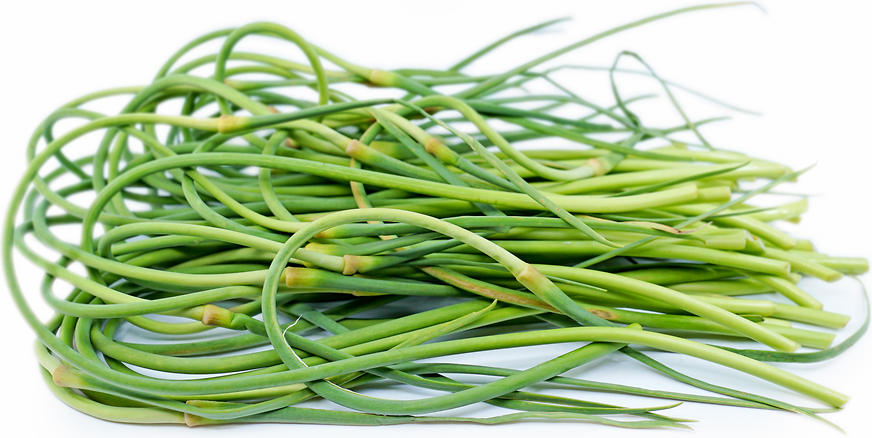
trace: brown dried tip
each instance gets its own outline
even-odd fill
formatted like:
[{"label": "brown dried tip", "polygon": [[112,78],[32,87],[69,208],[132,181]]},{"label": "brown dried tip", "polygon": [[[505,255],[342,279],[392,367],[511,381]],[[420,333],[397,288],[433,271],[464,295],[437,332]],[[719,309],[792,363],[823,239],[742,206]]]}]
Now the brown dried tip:
[{"label": "brown dried tip", "polygon": [[227,309],[217,306],[208,303],[204,308],[203,315],[201,321],[204,325],[230,328],[231,326],[234,313]]},{"label": "brown dried tip", "polygon": [[617,315],[611,312],[605,310],[599,309],[590,309],[589,312],[594,315],[606,320],[613,321],[617,320]]},{"label": "brown dried tip", "polygon": [[80,377],[79,375],[80,371],[73,367],[67,364],[62,364],[55,369],[52,373],[52,381],[58,386],[68,388],[78,388],[82,386]]},{"label": "brown dried tip", "polygon": [[277,114],[280,112],[273,106],[267,106],[267,110],[273,114]]}]

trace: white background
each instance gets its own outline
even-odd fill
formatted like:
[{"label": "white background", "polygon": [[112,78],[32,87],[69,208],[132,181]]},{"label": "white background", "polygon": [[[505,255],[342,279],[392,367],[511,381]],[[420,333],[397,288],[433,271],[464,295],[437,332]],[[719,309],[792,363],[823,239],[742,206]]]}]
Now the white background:
[{"label": "white background", "polygon": [[[473,2],[469,1],[407,2],[274,2],[213,0],[184,2],[7,2],[0,18],[0,100],[0,125],[3,135],[0,205],[8,205],[8,195],[25,165],[24,149],[33,128],[57,106],[88,92],[106,88],[147,83],[165,59],[183,44],[208,31],[266,19],[287,25],[312,42],[362,65],[386,69],[404,67],[443,68],[512,31],[560,16],[575,18],[551,31],[520,39],[467,70],[472,74],[502,70],[605,29],[656,13],[695,3],[684,1]],[[759,117],[730,112],[679,92],[678,96],[693,118],[729,113],[734,120],[705,127],[702,131],[714,145],[780,161],[796,168],[818,163],[799,183],[781,190],[815,195],[801,225],[785,227],[797,236],[811,238],[820,251],[837,255],[870,257],[870,125],[872,90],[870,83],[869,46],[872,41],[872,3],[861,1],[794,2],[761,1],[766,13],[752,6],[699,12],[633,30],[562,57],[557,63],[608,66],[621,49],[639,52],[663,77],[764,114]],[[21,426],[30,434],[145,436],[149,434],[201,436],[240,434],[343,434],[384,436],[499,433],[510,437],[528,434],[607,433],[611,436],[692,436],[686,431],[631,431],[586,424],[529,422],[497,427],[446,425],[420,425],[364,428],[267,425],[187,430],[184,426],[131,426],[101,422],[69,409],[56,400],[42,384],[31,350],[32,336],[6,294],[0,300],[4,348],[0,375],[2,428]],[[855,437],[868,436],[872,397],[868,360],[872,342],[867,338],[838,359],[822,364],[792,365],[785,368],[853,396],[843,411],[825,416]],[[837,431],[798,415],[733,408],[684,405],[665,413],[695,419],[696,436],[745,435],[837,436]],[[809,406],[816,403],[760,381],[684,358],[663,355],[664,361],[693,376]],[[573,375],[676,391],[692,391],[614,355]],[[833,310],[850,313],[856,317],[839,341],[864,317],[857,284],[848,279],[832,286],[804,279],[803,285]],[[608,93],[586,73],[574,72],[559,77],[578,90],[607,104]],[[517,357],[500,356],[499,365],[523,366],[525,359],[542,361],[564,350],[532,349]],[[580,394],[591,399],[639,406],[668,404],[657,400],[613,398],[600,394]],[[678,122],[673,110],[661,99],[650,116],[652,121]],[[653,83],[621,77],[625,88],[661,92]],[[21,266],[20,276],[33,281],[39,272]],[[287,48],[280,55],[300,57],[296,49]],[[496,411],[467,410],[475,416]],[[626,59],[621,66],[639,67]]]}]

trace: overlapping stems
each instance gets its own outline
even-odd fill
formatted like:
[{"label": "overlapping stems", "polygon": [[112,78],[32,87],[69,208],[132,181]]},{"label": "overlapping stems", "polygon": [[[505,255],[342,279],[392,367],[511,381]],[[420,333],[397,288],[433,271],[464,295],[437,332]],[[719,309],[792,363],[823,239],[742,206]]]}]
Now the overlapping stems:
[{"label": "overlapping stems", "polygon": [[[64,105],[39,125],[28,146],[28,166],[13,194],[4,229],[4,269],[13,298],[38,338],[36,353],[51,391],[72,407],[111,421],[204,424],[269,421],[338,424],[390,424],[433,421],[504,422],[535,418],[572,419],[625,427],[686,427],[684,421],[655,412],[673,405],[632,409],[523,390],[543,382],[675,400],[793,411],[820,419],[815,410],[703,382],[670,369],[628,344],[690,355],[744,372],[839,408],[848,400],[845,395],[757,360],[808,361],[830,358],[852,345],[867,327],[834,348],[831,333],[792,327],[790,321],[832,328],[844,327],[848,317],[822,310],[819,302],[797,286],[798,272],[831,281],[869,269],[866,260],[825,256],[767,223],[797,218],[807,206],[801,201],[764,209],[747,204],[753,196],[801,174],[778,164],[719,150],[694,151],[674,142],[653,149],[646,144],[701,126],[681,112],[685,125],[670,130],[645,127],[619,96],[616,107],[599,107],[574,95],[513,97],[510,92],[525,82],[548,76],[532,68],[616,32],[684,12],[728,5],[711,5],[663,14],[602,33],[501,74],[471,78],[459,70],[498,46],[556,21],[525,29],[495,43],[445,71],[416,70],[383,71],[353,64],[309,43],[284,26],[263,22],[208,34],[181,48],[160,70],[152,84],[93,93]],[[585,381],[560,375],[618,350],[676,379],[727,397],[681,394]],[[413,361],[461,353],[570,342],[570,352],[522,371],[461,364],[418,364]],[[58,314],[43,324],[29,307],[15,273],[13,248],[46,272],[41,296]],[[253,34],[287,39],[303,52],[309,65],[233,49],[238,41]],[[375,382],[411,385],[445,393],[413,401],[377,398],[355,391]],[[489,418],[420,416],[482,402],[521,412]],[[360,100],[330,85],[363,83],[406,91],[406,97]],[[778,351],[726,350],[675,335],[740,337]],[[155,344],[122,342],[124,322],[151,333],[186,337],[185,341]],[[570,150],[521,150],[513,145],[536,138],[563,138],[586,146]],[[94,100],[124,94],[134,95],[118,115],[105,115],[81,108]],[[92,132],[104,132],[94,155],[71,160],[64,148]],[[593,109],[591,116],[573,121],[548,111],[570,103]],[[225,40],[220,52],[175,65],[190,52],[219,37]],[[308,409],[294,405],[320,396],[357,413]],[[731,190],[750,177],[773,182],[731,201]],[[278,93],[282,87],[307,87],[317,91],[317,102]],[[499,376],[487,384],[469,384],[443,373]],[[53,228],[74,225],[82,234],[77,244],[64,240]],[[775,291],[795,303],[734,297]],[[400,306],[403,317],[367,318],[358,315]],[[197,376],[181,380],[156,378],[135,368]],[[86,122],[58,136],[54,125],[72,117]],[[183,101],[179,116],[158,113],[164,102]],[[213,339],[198,339],[197,334],[218,327],[235,331]],[[537,99],[555,104],[524,110],[514,104]],[[451,97],[438,92],[445,84],[469,86]],[[498,118],[523,129],[502,132],[491,125]],[[56,297],[56,280],[74,287],[66,298]],[[191,74],[209,63],[216,67],[211,78]],[[453,303],[427,309],[430,296]],[[329,336],[314,341],[304,335],[315,329]],[[620,142],[603,141],[598,134],[624,135]],[[472,122],[471,133],[453,127],[453,122]],[[633,422],[606,418],[615,414],[638,416]],[[793,353],[801,346],[821,350],[815,353]],[[486,334],[484,327],[499,327],[504,333]],[[322,57],[342,70],[325,69]],[[86,267],[87,277],[77,274],[74,265]],[[236,76],[259,75],[257,80],[236,80]],[[87,207],[75,200],[91,195]]]}]

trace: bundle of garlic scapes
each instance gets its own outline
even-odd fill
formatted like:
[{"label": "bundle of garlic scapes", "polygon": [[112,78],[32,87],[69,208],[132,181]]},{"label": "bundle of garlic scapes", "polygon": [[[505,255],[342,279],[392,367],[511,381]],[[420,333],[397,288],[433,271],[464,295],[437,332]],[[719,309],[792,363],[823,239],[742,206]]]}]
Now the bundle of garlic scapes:
[{"label": "bundle of garlic scapes", "polygon": [[[767,363],[819,361],[837,355],[859,339],[867,325],[836,347],[833,333],[791,326],[793,322],[830,329],[844,328],[849,316],[825,311],[820,302],[797,285],[802,275],[832,281],[868,270],[866,259],[827,256],[769,223],[798,218],[808,206],[805,199],[772,207],[755,206],[753,198],[803,174],[780,164],[713,148],[698,131],[700,120],[669,128],[646,127],[631,108],[642,97],[616,98],[613,106],[599,106],[571,93],[536,66],[608,35],[681,13],[729,5],[707,5],[665,13],[607,31],[504,72],[483,76],[466,76],[461,69],[509,40],[556,23],[545,23],[510,35],[443,71],[412,69],[385,71],[353,64],[313,45],[281,24],[257,23],[207,34],[173,54],[150,85],[106,90],[84,96],[56,110],[38,127],[28,148],[28,166],[13,196],[4,227],[4,269],[11,294],[37,336],[36,353],[47,385],[65,403],[92,416],[119,422],[199,425],[266,422],[365,425],[449,421],[493,424],[528,419],[566,419],[632,428],[687,428],[686,421],[660,412],[680,401],[791,411],[819,419],[817,410],[707,383],[669,368],[630,344],[696,357],[776,384],[838,408],[848,396]],[[560,375],[610,354],[625,354],[679,381],[714,394],[684,394],[569,378]],[[566,353],[524,370],[432,360],[457,354],[546,344],[566,344]],[[630,408],[534,392],[536,384],[620,393],[671,400],[664,406]],[[40,297],[58,313],[48,322],[39,321],[21,290],[13,261],[14,250],[45,271]],[[305,53],[306,64],[233,49],[249,34],[285,39]],[[414,386],[443,393],[429,398],[398,400],[366,396],[368,386]],[[483,418],[428,415],[481,402],[508,410],[505,415]],[[92,131],[103,133],[99,148],[85,157],[69,157],[64,149]],[[339,83],[381,89],[406,96],[360,100],[334,87]],[[90,101],[121,95],[133,95],[116,116],[84,109]],[[219,38],[224,41],[219,53],[179,63],[189,51]],[[561,92],[546,95],[513,93],[525,84],[545,79]],[[727,348],[702,342],[713,336],[747,340],[748,349]],[[573,148],[522,148],[526,140],[571,142]],[[571,105],[589,110],[583,118],[564,118],[556,111]],[[60,133],[53,128],[62,119],[83,119],[79,127]],[[339,405],[332,410],[304,406],[317,397]],[[678,132],[696,133],[699,145],[672,140]],[[129,342],[123,334],[146,331],[151,342]],[[81,236],[72,243],[57,228],[74,226]],[[754,189],[737,190],[749,178],[767,181]],[[293,92],[317,90],[318,101],[308,101]],[[772,291],[785,298],[779,302],[754,296]],[[163,112],[172,102],[181,102],[181,114]],[[450,95],[439,92],[447,84],[462,90]],[[191,72],[214,65],[208,78]],[[493,376],[486,384],[465,376]]]}]

